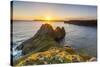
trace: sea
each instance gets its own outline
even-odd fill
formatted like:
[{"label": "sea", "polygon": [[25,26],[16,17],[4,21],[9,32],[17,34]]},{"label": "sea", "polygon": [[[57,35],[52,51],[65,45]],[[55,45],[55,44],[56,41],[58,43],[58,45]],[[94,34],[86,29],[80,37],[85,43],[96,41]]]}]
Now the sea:
[{"label": "sea", "polygon": [[[51,22],[50,24],[52,25],[54,29],[58,26],[60,27],[64,27],[66,32],[66,35],[63,42],[65,44],[63,45],[68,45],[74,48],[77,52],[81,54],[81,53],[84,54],[92,56],[97,57],[97,27],[87,26],[82,26],[71,24],[66,23],[62,22]],[[22,56],[22,51],[20,50],[16,50],[16,47],[20,45],[21,43],[30,38],[33,37],[40,28],[42,24],[46,23],[45,22],[39,21],[13,21],[12,26],[12,33],[11,31],[12,35],[12,41],[13,43],[11,49],[12,47],[13,51],[11,51],[12,56],[13,54],[13,59],[15,59],[15,60]]]}]

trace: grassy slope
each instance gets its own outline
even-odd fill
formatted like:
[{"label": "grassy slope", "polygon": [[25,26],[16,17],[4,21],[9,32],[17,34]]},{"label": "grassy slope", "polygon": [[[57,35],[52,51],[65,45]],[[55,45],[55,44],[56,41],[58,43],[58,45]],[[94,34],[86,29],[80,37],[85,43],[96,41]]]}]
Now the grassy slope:
[{"label": "grassy slope", "polygon": [[28,56],[23,59],[20,60],[16,65],[16,66],[29,65],[33,65],[46,64],[52,64],[65,63],[79,62],[81,62],[89,60],[89,58],[85,57],[87,56],[77,54],[73,49],[68,47],[66,48],[50,47],[52,48],[50,48],[46,51],[35,53],[33,53],[33,52],[28,55]]}]

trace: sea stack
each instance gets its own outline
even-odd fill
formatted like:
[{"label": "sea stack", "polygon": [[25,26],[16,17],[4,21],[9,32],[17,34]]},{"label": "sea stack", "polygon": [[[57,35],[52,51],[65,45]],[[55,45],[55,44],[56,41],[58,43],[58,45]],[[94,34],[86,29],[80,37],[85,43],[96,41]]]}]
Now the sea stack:
[{"label": "sea stack", "polygon": [[42,25],[35,35],[31,38],[25,41],[15,49],[22,50],[22,54],[26,55],[27,54],[31,52],[39,52],[44,51],[50,48],[51,47],[61,47],[61,45],[57,42],[59,41],[65,37],[65,31],[64,27],[60,28],[60,27],[55,28],[57,29],[53,29],[53,27],[49,24],[42,24]]}]

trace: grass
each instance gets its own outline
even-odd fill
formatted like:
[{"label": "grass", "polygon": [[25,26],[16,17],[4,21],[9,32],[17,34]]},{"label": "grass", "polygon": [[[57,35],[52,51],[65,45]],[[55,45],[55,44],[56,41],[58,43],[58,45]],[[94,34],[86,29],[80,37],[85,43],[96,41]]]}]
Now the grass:
[{"label": "grass", "polygon": [[[70,55],[69,50],[67,53],[67,49],[65,52],[65,48],[63,49],[64,48],[53,47],[51,48],[46,51],[36,53],[32,53],[28,55],[28,56],[21,60],[16,64],[16,66],[29,65],[34,65],[47,64],[53,64],[66,63],[78,62],[82,62],[87,60],[82,60],[85,58],[82,56],[74,53],[74,54],[71,53]],[[68,47],[67,48],[68,50]]]}]

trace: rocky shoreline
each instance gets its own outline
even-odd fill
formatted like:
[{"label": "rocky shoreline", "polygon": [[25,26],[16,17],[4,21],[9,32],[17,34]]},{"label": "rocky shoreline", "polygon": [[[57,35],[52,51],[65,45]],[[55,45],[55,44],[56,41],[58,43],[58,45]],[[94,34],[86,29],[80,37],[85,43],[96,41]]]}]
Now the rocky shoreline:
[{"label": "rocky shoreline", "polygon": [[18,66],[25,65],[30,65],[45,64],[50,64],[65,63],[79,62],[92,61],[96,61],[96,58],[94,58],[90,56],[80,55],[70,46],[64,46],[59,44],[59,41],[63,40],[66,34],[64,27],[60,28],[60,27],[55,28],[57,29],[53,29],[53,27],[49,24],[43,24],[35,35],[31,38],[27,40],[20,45],[15,49],[20,50],[22,50],[22,54],[24,55],[23,57],[18,59],[18,60],[14,62],[14,65]]}]

